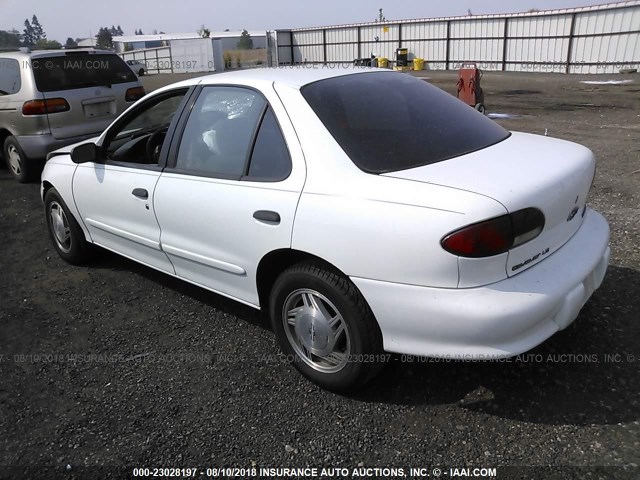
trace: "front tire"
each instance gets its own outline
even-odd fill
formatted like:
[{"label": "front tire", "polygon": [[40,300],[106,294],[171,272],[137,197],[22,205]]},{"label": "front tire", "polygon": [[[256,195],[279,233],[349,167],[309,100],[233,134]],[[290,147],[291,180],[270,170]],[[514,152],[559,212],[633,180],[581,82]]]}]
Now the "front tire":
[{"label": "front tire", "polygon": [[33,174],[32,170],[33,168],[17,140],[14,136],[10,136],[5,139],[4,146],[4,156],[8,169],[15,179],[22,183],[26,183],[31,180]]},{"label": "front tire", "polygon": [[351,391],[361,387],[379,373],[386,358],[382,349],[382,337],[377,323],[365,300],[352,282],[341,274],[319,263],[301,263],[291,267],[281,274],[274,284],[270,299],[270,313],[273,329],[282,352],[291,359],[294,366],[306,377],[323,388],[334,391]]},{"label": "front tire", "polygon": [[93,257],[94,250],[92,245],[86,241],[83,231],[56,190],[52,187],[45,195],[45,216],[50,237],[55,249],[62,258],[69,263],[75,265],[79,265],[85,263]]}]

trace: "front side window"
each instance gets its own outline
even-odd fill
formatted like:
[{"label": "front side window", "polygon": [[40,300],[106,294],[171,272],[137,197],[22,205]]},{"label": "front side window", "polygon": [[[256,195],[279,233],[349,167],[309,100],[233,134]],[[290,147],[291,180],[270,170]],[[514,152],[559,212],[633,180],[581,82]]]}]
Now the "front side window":
[{"label": "front side window", "polygon": [[20,66],[18,60],[7,58],[0,58],[0,96],[7,95],[11,95],[19,92],[21,87]]},{"label": "front side window", "polygon": [[113,161],[137,164],[157,165],[167,131],[188,89],[180,89],[173,92],[163,94],[142,104],[120,124],[115,126],[115,130],[109,133],[103,148],[108,159]]},{"label": "front side window", "polygon": [[178,152],[176,168],[196,174],[234,178],[242,178],[247,166],[255,134],[265,111],[267,104],[263,96],[254,90],[238,87],[214,87],[205,88],[195,103],[186,125]]}]

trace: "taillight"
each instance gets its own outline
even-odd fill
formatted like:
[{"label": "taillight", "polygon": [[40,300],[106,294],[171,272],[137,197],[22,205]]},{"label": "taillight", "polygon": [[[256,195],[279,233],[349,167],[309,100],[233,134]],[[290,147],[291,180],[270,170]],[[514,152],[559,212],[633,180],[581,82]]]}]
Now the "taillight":
[{"label": "taillight", "polygon": [[137,86],[139,87],[133,87],[126,90],[125,99],[127,102],[131,102],[136,101],[143,97],[145,95],[145,91],[143,87],[141,86]]},{"label": "taillight", "polygon": [[52,98],[54,99],[32,100],[23,103],[22,110],[23,115],[40,115],[64,112],[70,110],[70,107],[66,99],[62,98]]},{"label": "taillight", "polygon": [[453,254],[464,257],[479,258],[497,255],[528,242],[538,236],[544,228],[545,220],[543,213],[537,208],[527,208],[513,213],[470,225],[450,233],[442,239],[441,244],[444,249]]}]

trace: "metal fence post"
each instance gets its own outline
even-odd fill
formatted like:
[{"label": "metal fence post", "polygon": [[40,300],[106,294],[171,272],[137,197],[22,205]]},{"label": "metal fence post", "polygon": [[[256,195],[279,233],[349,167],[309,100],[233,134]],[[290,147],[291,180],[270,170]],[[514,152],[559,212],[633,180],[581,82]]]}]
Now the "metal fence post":
[{"label": "metal fence post", "polygon": [[323,64],[327,65],[327,46],[326,29],[324,29],[322,30],[323,42]]},{"label": "metal fence post", "polygon": [[508,50],[507,46],[508,42],[508,33],[509,19],[507,16],[504,21],[504,30],[503,41],[502,64],[502,71],[506,71],[507,57]]},{"label": "metal fence post", "polygon": [[570,73],[571,63],[571,58],[572,54],[574,37],[575,33],[575,24],[576,14],[575,12],[572,14],[571,21],[569,39],[568,45],[567,56],[566,68],[565,73],[568,74]]},{"label": "metal fence post", "polygon": [[446,53],[445,66],[445,70],[449,70],[450,64],[450,42],[451,24],[451,20],[447,20],[446,35]]}]

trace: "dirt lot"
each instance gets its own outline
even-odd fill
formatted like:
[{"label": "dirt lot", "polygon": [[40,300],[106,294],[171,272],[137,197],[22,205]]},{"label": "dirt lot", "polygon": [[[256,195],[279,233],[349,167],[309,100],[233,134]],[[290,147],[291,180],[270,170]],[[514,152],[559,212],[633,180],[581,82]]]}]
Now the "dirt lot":
[{"label": "dirt lot", "polygon": [[[529,465],[572,466],[628,466],[623,470],[603,470],[599,478],[637,478],[640,474],[640,111],[640,75],[599,77],[486,73],[483,82],[488,112],[514,114],[514,118],[498,121],[509,129],[549,135],[585,144],[597,154],[599,168],[589,201],[608,218],[612,228],[611,267],[601,288],[584,308],[577,321],[526,356],[508,363],[409,363],[397,358],[370,387],[355,396],[340,396],[317,389],[278,358],[273,335],[259,313],[106,252],[87,268],[70,267],[59,258],[47,239],[38,184],[19,185],[0,169],[0,466],[55,466],[73,474],[84,466],[330,466],[405,466],[441,467]],[[456,79],[455,73],[423,72],[435,84],[453,93]],[[143,78],[148,90],[185,77],[156,75]],[[582,478],[594,470],[556,469],[557,478]],[[587,85],[579,81],[603,79],[634,80],[627,85]],[[0,470],[0,477],[18,475],[20,471]],[[525,478],[542,478],[539,470]]]}]

